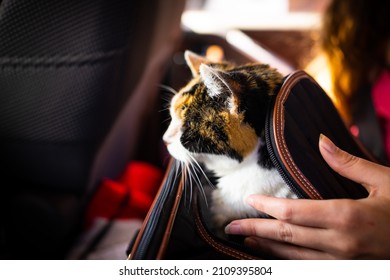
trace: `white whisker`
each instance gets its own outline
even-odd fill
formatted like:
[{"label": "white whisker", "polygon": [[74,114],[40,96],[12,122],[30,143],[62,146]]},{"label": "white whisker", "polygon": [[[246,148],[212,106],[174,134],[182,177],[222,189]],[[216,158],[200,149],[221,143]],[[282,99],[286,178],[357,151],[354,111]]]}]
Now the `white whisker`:
[{"label": "white whisker", "polygon": [[[167,111],[171,110],[170,109],[168,106],[167,108],[165,108],[158,110],[159,113]],[[169,119],[170,119],[170,118],[169,117]]]},{"label": "white whisker", "polygon": [[160,88],[166,90],[166,92],[173,93],[171,94],[176,95],[178,92],[176,90],[169,86],[164,85],[160,85]]},{"label": "white whisker", "polygon": [[161,122],[164,123],[171,121],[171,118],[168,118],[164,120]]},{"label": "white whisker", "polygon": [[205,192],[204,189],[203,185],[196,169],[196,166],[192,164],[190,165],[191,167],[193,172],[191,173],[193,177],[193,179],[197,182],[198,186],[198,190],[199,189],[201,194],[204,199],[207,206],[208,206],[207,197]]},{"label": "white whisker", "polygon": [[198,169],[204,177],[209,185],[214,188],[215,188],[214,184],[210,181],[208,177],[200,165],[191,154],[188,154],[188,155],[191,159],[196,165]]}]

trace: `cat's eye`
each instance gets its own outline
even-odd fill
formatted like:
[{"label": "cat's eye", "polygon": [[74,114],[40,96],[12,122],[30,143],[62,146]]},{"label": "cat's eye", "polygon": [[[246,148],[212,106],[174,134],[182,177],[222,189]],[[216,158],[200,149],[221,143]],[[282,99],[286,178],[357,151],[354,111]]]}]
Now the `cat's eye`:
[{"label": "cat's eye", "polygon": [[180,108],[181,111],[183,111],[187,109],[187,105],[182,105]]}]

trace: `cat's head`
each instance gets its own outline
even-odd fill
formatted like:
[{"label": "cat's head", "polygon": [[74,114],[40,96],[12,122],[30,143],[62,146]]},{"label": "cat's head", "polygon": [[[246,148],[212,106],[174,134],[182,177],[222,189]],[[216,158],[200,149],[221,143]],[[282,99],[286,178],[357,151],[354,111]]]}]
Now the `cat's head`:
[{"label": "cat's head", "polygon": [[177,93],[173,98],[170,105],[171,122],[163,138],[171,155],[181,161],[188,162],[190,157],[197,159],[211,155],[224,156],[240,162],[257,148],[265,126],[266,112],[270,96],[274,93],[275,88],[281,84],[282,77],[277,71],[264,64],[254,64],[239,66],[226,62],[213,62],[186,50],[185,59],[191,70],[193,76],[192,80]]}]

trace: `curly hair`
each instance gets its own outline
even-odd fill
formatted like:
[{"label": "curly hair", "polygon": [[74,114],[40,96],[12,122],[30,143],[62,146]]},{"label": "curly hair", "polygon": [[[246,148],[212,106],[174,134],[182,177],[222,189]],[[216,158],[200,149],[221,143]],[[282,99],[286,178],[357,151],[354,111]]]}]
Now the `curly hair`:
[{"label": "curly hair", "polygon": [[362,87],[373,83],[383,68],[390,68],[386,58],[390,44],[389,33],[389,29],[390,25],[388,19],[390,12],[390,8],[389,1],[373,0],[333,0],[329,5],[324,15],[322,33],[322,45],[329,62],[333,87],[333,93],[336,98],[338,104],[341,104],[341,114],[348,120],[350,107],[354,101],[354,94]]}]

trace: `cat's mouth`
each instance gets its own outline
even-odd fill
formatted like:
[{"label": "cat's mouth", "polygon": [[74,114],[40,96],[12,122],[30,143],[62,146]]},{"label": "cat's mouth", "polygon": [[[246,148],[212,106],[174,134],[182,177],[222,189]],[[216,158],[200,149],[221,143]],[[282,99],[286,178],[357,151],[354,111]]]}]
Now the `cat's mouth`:
[{"label": "cat's mouth", "polygon": [[168,151],[172,157],[176,158],[175,159],[180,161],[184,163],[189,163],[190,161],[190,156],[188,151],[183,147],[179,141],[172,141],[174,142],[166,143],[165,142]]}]

